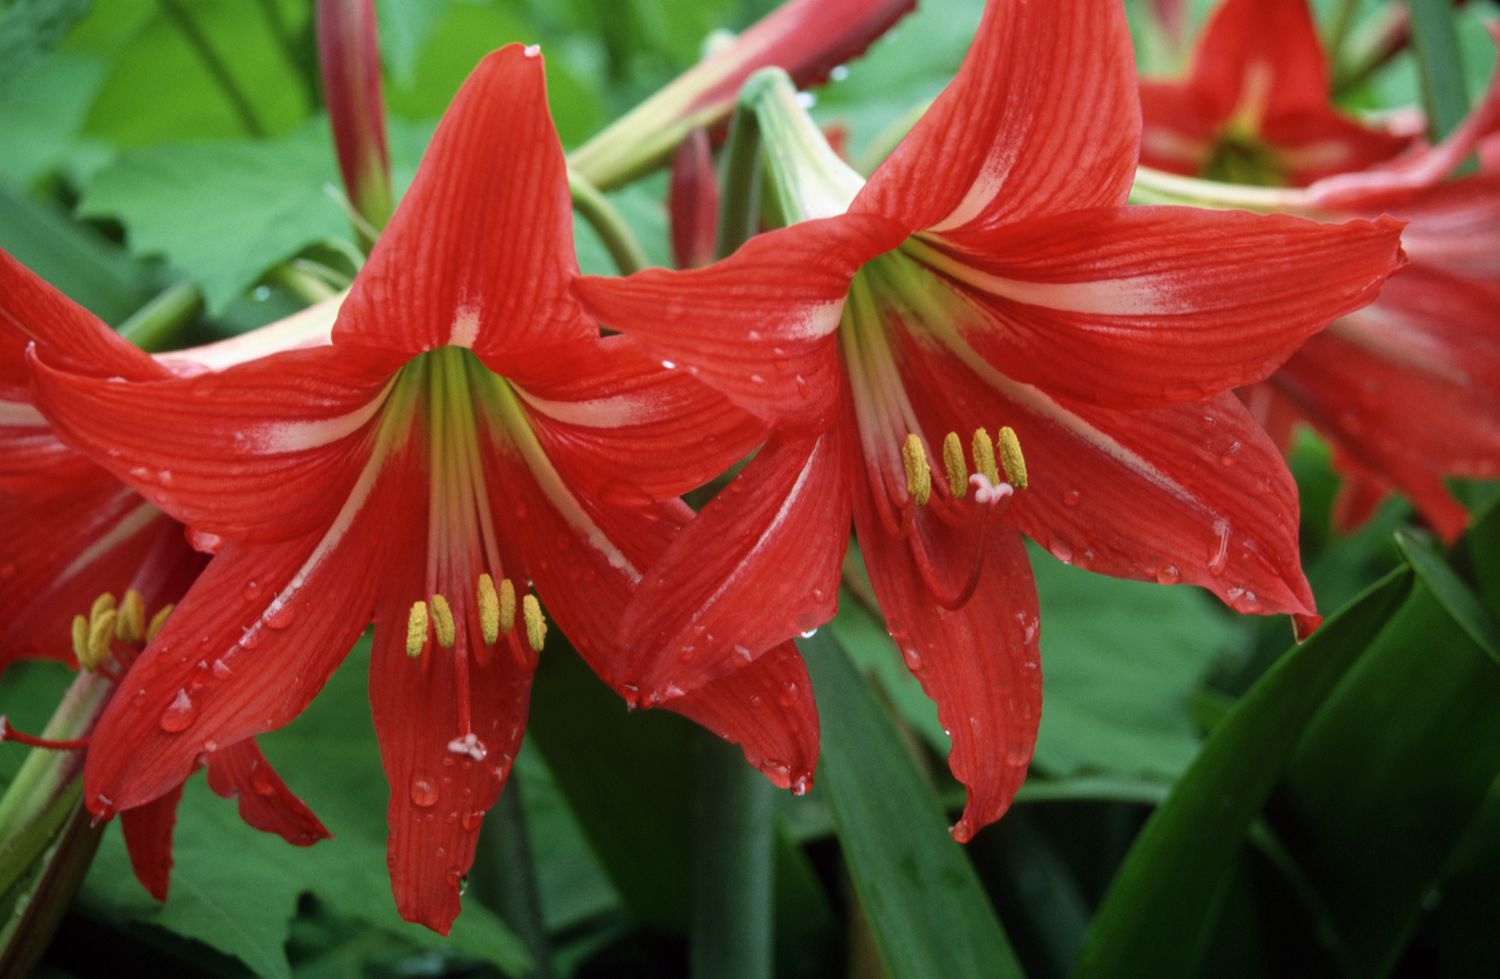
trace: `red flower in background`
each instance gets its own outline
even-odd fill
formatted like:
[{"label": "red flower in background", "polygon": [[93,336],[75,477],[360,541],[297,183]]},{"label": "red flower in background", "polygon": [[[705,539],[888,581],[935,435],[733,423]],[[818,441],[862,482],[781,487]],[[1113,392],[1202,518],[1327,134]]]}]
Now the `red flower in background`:
[{"label": "red flower in background", "polygon": [[1187,78],[1181,82],[1141,81],[1140,86],[1143,121],[1141,164],[1177,173],[1243,183],[1305,185],[1330,174],[1367,167],[1398,155],[1411,144],[1412,136],[1357,122],[1339,112],[1329,102],[1329,67],[1306,0],[1225,0],[1213,15],[1196,48]]},{"label": "red flower in background", "polygon": [[[530,682],[546,629],[538,596],[600,677],[621,691],[639,652],[616,643],[617,623],[640,576],[692,515],[676,496],[716,475],[763,438],[762,426],[695,381],[638,356],[630,338],[602,338],[569,295],[575,273],[570,200],[563,157],[547,108],[539,52],[514,45],[486,58],[457,94],[409,191],[352,287],[328,345],[282,353],[191,378],[117,381],[52,361],[45,350],[33,359],[40,405],[64,436],[173,516],[221,542],[214,560],[130,673],[103,720],[86,770],[86,802],[97,812],[146,803],[178,785],[198,757],[290,721],[305,707],[374,617],[371,706],[391,787],[389,863],[402,916],[448,932],[484,813],[500,794],[524,731]],[[775,783],[805,790],[816,757],[817,723],[804,666],[789,645],[663,704],[734,740]]]},{"label": "red flower in background", "polygon": [[[1111,575],[1204,585],[1240,611],[1312,613],[1312,599],[1298,565],[1295,487],[1273,446],[1227,389],[1267,374],[1331,318],[1366,303],[1400,261],[1395,221],[1331,226],[1288,217],[1126,206],[1139,140],[1133,58],[1119,5],[1077,1],[1064,3],[992,2],[957,79],[865,186],[835,158],[786,87],[763,94],[761,128],[822,148],[801,174],[780,174],[783,213],[815,219],[755,238],[728,259],[704,270],[580,280],[578,293],[606,325],[622,330],[779,427],[776,436],[682,536],[640,586],[627,636],[667,648],[636,680],[647,702],[687,683],[706,683],[833,615],[850,517],[890,630],[952,735],[951,767],[970,795],[954,834],[962,841],[1003,812],[1024,776],[1035,738],[1041,697],[1036,596],[1020,534],[1033,537],[1064,559]],[[1006,425],[999,460],[985,426]],[[796,156],[784,140],[772,158]]]},{"label": "red flower in background", "polygon": [[[4,252],[0,252],[0,510],[6,517],[0,543],[0,669],[22,658],[56,658],[82,667],[92,678],[81,677],[69,694],[85,711],[84,736],[153,633],[207,562],[187,545],[184,528],[84,456],[60,442],[31,403],[24,350],[35,341],[58,363],[112,377],[142,379],[170,376],[169,364],[179,370],[202,369],[183,357],[158,363],[118,337],[101,322],[62,296]],[[253,827],[276,833],[295,845],[308,845],[328,836],[326,829],[277,776],[251,738],[207,756],[209,787],[224,798],[238,797],[241,817]],[[120,813],[128,853],[139,881],[159,900],[166,898],[172,861],[171,842],[181,782],[158,798]],[[224,356],[232,345],[201,349],[206,361]],[[5,726],[0,740],[35,741]],[[301,330],[306,321],[288,324]]]}]

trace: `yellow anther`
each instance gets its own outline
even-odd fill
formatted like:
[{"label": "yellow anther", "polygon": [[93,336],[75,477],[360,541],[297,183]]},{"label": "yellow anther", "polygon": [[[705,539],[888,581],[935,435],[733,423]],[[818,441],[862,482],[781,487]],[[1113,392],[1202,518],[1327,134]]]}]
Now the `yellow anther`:
[{"label": "yellow anther", "polygon": [[89,659],[92,666],[96,666],[104,662],[108,657],[117,615],[115,609],[106,609],[90,621],[87,642]]},{"label": "yellow anther", "polygon": [[115,628],[116,638],[128,643],[137,643],[143,638],[146,625],[144,602],[140,593],[133,589],[128,589],[119,605]]},{"label": "yellow anther", "polygon": [[430,600],[431,617],[435,634],[439,645],[445,648],[451,648],[456,640],[456,628],[451,608],[445,597],[440,594],[433,594]]},{"label": "yellow anther", "polygon": [[976,471],[985,476],[992,486],[1000,483],[993,443],[987,430],[981,427],[975,431],[972,442],[972,453]]},{"label": "yellow anther", "polygon": [[106,592],[101,594],[93,601],[89,614],[89,619],[91,623],[100,615],[105,611],[116,609],[116,600],[112,593]]},{"label": "yellow anther", "polygon": [[968,473],[961,443],[956,432],[950,432],[944,437],[943,448],[943,458],[951,495],[955,498],[963,498],[967,492]]},{"label": "yellow anther", "polygon": [[147,643],[153,641],[163,628],[168,618],[175,608],[175,604],[168,604],[158,610],[151,619],[145,630],[144,638]]},{"label": "yellow anther", "polygon": [[516,610],[516,596],[514,586],[510,579],[502,579],[499,588],[499,616],[500,626],[503,631],[508,632],[513,628]]},{"label": "yellow anther", "polygon": [[419,600],[412,604],[408,618],[406,644],[406,652],[409,657],[416,658],[420,655],[426,643],[429,629],[429,616],[427,603]]},{"label": "yellow anther", "polygon": [[94,666],[89,650],[89,621],[83,614],[78,614],[72,619],[71,632],[72,647],[79,664],[82,669],[91,671]]},{"label": "yellow anther", "polygon": [[1007,480],[1017,491],[1027,488],[1027,472],[1024,458],[1018,437],[1012,428],[1005,426],[999,430],[999,444],[1000,458]]},{"label": "yellow anther", "polygon": [[500,631],[500,603],[492,576],[487,573],[482,573],[478,580],[477,595],[480,621],[483,640],[486,645],[493,644],[497,641]]},{"label": "yellow anther", "polygon": [[547,630],[546,622],[543,617],[540,605],[536,597],[529,593],[524,596],[522,604],[524,624],[528,643],[534,651],[540,652],[543,646]]},{"label": "yellow anther", "polygon": [[908,434],[902,448],[903,463],[909,492],[918,505],[925,505],[930,498],[931,484],[931,473],[925,450],[920,437],[915,434]]}]

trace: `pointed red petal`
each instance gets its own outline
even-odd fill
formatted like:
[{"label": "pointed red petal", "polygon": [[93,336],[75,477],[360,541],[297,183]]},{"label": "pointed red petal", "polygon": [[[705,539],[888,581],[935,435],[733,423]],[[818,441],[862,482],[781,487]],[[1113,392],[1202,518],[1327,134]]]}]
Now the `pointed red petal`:
[{"label": "pointed red petal", "polygon": [[[95,316],[69,299],[2,250],[0,250],[0,345],[13,349],[19,337],[34,342],[58,365],[102,376],[115,376],[134,380],[166,376],[167,371],[155,363],[151,357],[123,339]],[[12,356],[1,358],[11,363],[8,369],[0,368],[0,382],[13,377],[16,365]]]},{"label": "pointed red petal", "polygon": [[1009,376],[1067,398],[1116,407],[1139,408],[1205,397],[1266,376],[1312,334],[1337,316],[1371,302],[1386,277],[1401,265],[1400,222],[1386,218],[1334,226],[1286,216],[1179,208],[1133,207],[1074,213],[1013,226],[997,232],[943,236],[955,253],[938,267],[962,279],[979,315],[957,325],[961,335],[983,358]]},{"label": "pointed red petal", "polygon": [[589,343],[570,344],[537,356],[509,377],[526,406],[532,427],[567,485],[580,493],[613,505],[635,506],[676,497],[711,480],[745,457],[765,438],[765,427],[719,394],[680,370],[667,370],[641,352],[638,342],[627,336],[613,336]]},{"label": "pointed red petal", "polygon": [[51,364],[35,357],[36,400],[62,436],[111,471],[114,475],[184,523],[215,534],[248,538],[288,538],[328,522],[358,475],[369,430],[393,367],[390,356],[327,346],[280,354],[194,377],[127,384],[55,370]]},{"label": "pointed red petal", "polygon": [[1225,0],[1211,19],[1195,53],[1189,84],[1213,105],[1221,119],[1247,109],[1258,119],[1302,111],[1322,109],[1328,105],[1329,89],[1327,62],[1306,0]]},{"label": "pointed red petal", "polygon": [[683,142],[673,156],[669,194],[669,205],[672,245],[675,264],[680,268],[695,268],[709,265],[715,257],[719,202],[719,190],[709,137],[705,130],[695,128]]},{"label": "pointed red petal", "polygon": [[[386,775],[390,783],[388,861],[394,895],[400,915],[446,936],[459,911],[463,878],[471,866],[483,815],[495,804],[508,777],[525,728],[531,679],[537,660],[515,630],[484,655],[476,655],[475,622],[458,617],[456,643],[447,650],[431,640],[422,656],[414,660],[406,655],[406,616],[414,594],[422,595],[421,567],[388,576],[381,598],[371,670],[371,702]],[[466,657],[467,689],[461,693],[455,667],[459,657]],[[459,696],[466,696],[471,728],[460,730]]]},{"label": "pointed red petal", "polygon": [[1362,170],[1392,158],[1412,145],[1412,137],[1364,125],[1323,107],[1267,119],[1261,136],[1274,150],[1287,182],[1294,186],[1305,186],[1317,180],[1340,173]]},{"label": "pointed red petal", "polygon": [[225,799],[238,798],[238,814],[248,824],[260,830],[278,835],[293,845],[307,846],[332,836],[303,801],[291,792],[260,751],[254,739],[248,739],[207,755],[207,782],[212,791]]},{"label": "pointed red petal", "polygon": [[[976,590],[968,603],[949,611],[934,601],[914,561],[909,542],[891,537],[883,528],[866,486],[858,495],[854,516],[862,555],[892,639],[902,651],[906,663],[938,707],[939,720],[953,742],[948,762],[955,777],[967,787],[967,805],[952,833],[961,843],[1003,814],[1024,779],[1035,742],[1041,709],[1042,685],[1039,663],[1037,598],[1028,558],[1019,536],[1008,525],[990,529]],[[933,547],[933,557],[943,560],[950,556],[943,547]]]},{"label": "pointed red petal", "polygon": [[526,348],[590,336],[596,330],[581,317],[566,290],[577,268],[572,244],[572,209],[563,154],[547,108],[542,61],[538,49],[510,45],[486,57],[469,77],[445,113],[412,184],[354,284],[334,329],[334,343],[376,346],[412,354],[453,343],[495,356],[512,356]]},{"label": "pointed red petal", "polygon": [[1016,431],[1027,462],[1030,486],[1014,495],[1007,515],[1029,536],[1065,560],[1100,573],[1165,583],[1186,582],[1206,587],[1238,610],[1249,612],[1311,612],[1313,600],[1299,564],[1296,488],[1279,452],[1230,393],[1207,401],[1136,411],[1117,411],[1050,398],[1040,390],[1009,380],[974,357],[967,366],[907,337],[900,351],[908,381],[948,429],[969,430],[977,424],[1009,425]]},{"label": "pointed red petal", "polygon": [[931,228],[988,227],[1060,211],[1124,204],[1132,183],[1140,142],[1140,116],[1133,55],[1122,4],[1073,0],[1028,2],[990,2],[974,42],[957,76],[886,162],[877,169],[851,210],[884,215],[912,231]]},{"label": "pointed red petal", "polygon": [[132,867],[140,883],[158,902],[167,900],[172,865],[172,839],[177,811],[184,787],[180,783],[158,798],[139,806],[125,810],[120,815],[122,831]]},{"label": "pointed red petal", "polygon": [[839,573],[847,546],[850,512],[848,481],[854,467],[848,434],[840,424],[815,437],[787,435],[773,438],[734,481],[700,513],[642,579],[620,628],[628,648],[652,651],[627,679],[640,690],[643,703],[652,704],[732,673],[774,645],[828,621],[836,612]]},{"label": "pointed red petal", "polygon": [[815,425],[826,423],[839,402],[841,369],[832,342],[853,275],[864,262],[895,246],[905,236],[898,227],[877,218],[847,216],[801,223],[754,237],[731,256],[707,268],[680,272],[649,270],[621,279],[582,277],[574,289],[590,313],[611,328],[634,336],[666,364],[681,367],[758,417]]},{"label": "pointed red petal", "polygon": [[1140,163],[1145,166],[1189,176],[1199,176],[1208,162],[1220,137],[1223,120],[1212,103],[1196,90],[1185,84],[1143,80],[1140,89],[1143,126]]},{"label": "pointed red petal", "polygon": [[402,483],[372,465],[327,529],[294,540],[270,544],[226,542],[156,638],[129,670],[97,726],[85,768],[85,799],[92,811],[105,813],[149,801],[185,778],[200,755],[286,724],[306,707],[367,625],[382,570],[393,562],[391,527],[402,509],[390,486]]},{"label": "pointed red petal", "polygon": [[776,786],[801,795],[810,789],[818,755],[819,725],[810,679],[799,653],[790,641],[777,645],[749,665],[682,696],[666,701],[663,706],[742,746],[747,762],[765,774]]},{"label": "pointed red petal", "polygon": [[1382,503],[1390,496],[1393,487],[1389,481],[1347,460],[1336,461],[1336,466],[1343,475],[1343,481],[1333,503],[1331,521],[1336,530],[1346,533],[1356,530],[1372,518]]}]

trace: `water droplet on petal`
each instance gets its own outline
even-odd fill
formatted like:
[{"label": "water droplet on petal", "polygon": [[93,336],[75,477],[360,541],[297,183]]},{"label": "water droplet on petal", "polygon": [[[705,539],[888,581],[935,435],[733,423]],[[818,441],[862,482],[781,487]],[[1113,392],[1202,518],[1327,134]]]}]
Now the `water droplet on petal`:
[{"label": "water droplet on petal", "polygon": [[243,591],[244,596],[246,600],[253,600],[261,593],[261,587],[258,581],[252,578],[246,582]]},{"label": "water droplet on petal", "polygon": [[1176,584],[1180,582],[1181,578],[1180,570],[1174,565],[1167,564],[1160,567],[1155,573],[1156,582],[1163,584]]},{"label": "water droplet on petal", "polygon": [[196,708],[186,690],[180,689],[172,702],[163,711],[159,719],[159,726],[165,733],[178,733],[189,727],[195,716]]},{"label": "water droplet on petal", "polygon": [[1214,541],[1209,544],[1207,552],[1208,570],[1215,575],[1222,574],[1227,564],[1230,532],[1230,524],[1228,520],[1223,518],[1219,518],[1214,521],[1213,529],[1216,536]]},{"label": "water droplet on petal", "polygon": [[419,775],[413,777],[410,782],[409,789],[410,798],[415,805],[424,808],[429,808],[435,805],[438,799],[438,790],[434,781],[429,777]]},{"label": "water droplet on petal", "polygon": [[1071,508],[1076,507],[1081,503],[1081,493],[1076,490],[1069,490],[1063,494],[1062,501],[1064,505]]},{"label": "water droplet on petal", "polygon": [[288,601],[286,602],[275,602],[267,609],[263,616],[263,620],[268,627],[277,630],[282,630],[288,628],[296,618],[296,602]]}]

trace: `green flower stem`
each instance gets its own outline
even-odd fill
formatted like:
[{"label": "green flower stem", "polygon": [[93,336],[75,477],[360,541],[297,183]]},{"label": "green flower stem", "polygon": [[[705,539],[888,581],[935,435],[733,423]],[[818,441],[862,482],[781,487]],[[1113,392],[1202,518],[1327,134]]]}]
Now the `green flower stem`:
[{"label": "green flower stem", "polygon": [[645,268],[649,263],[643,250],[622,217],[599,189],[580,173],[569,170],[569,183],[574,208],[597,232],[620,272],[627,275]]},{"label": "green flower stem", "polygon": [[1424,105],[1428,118],[1428,133],[1435,143],[1458,127],[1468,112],[1469,105],[1451,0],[1408,0],[1411,22],[1412,41],[1419,65]]},{"label": "green flower stem", "polygon": [[490,825],[484,837],[482,874],[476,876],[476,896],[493,908],[524,943],[533,963],[533,969],[528,975],[536,979],[551,979],[556,974],[552,964],[551,946],[543,914],[522,796],[521,778],[512,776],[490,818]]},{"label": "green flower stem", "polygon": [[0,929],[0,976],[28,976],[46,950],[57,927],[68,910],[87,873],[104,831],[104,825],[94,826],[91,815],[75,797],[70,806],[71,813],[55,841],[38,862],[30,880],[8,909],[8,918]]},{"label": "green flower stem", "polygon": [[255,112],[251,101],[230,72],[201,29],[179,0],[157,0],[163,13],[178,29],[195,52],[223,93],[248,135],[257,138],[264,138],[268,134]]},{"label": "green flower stem", "polygon": [[731,119],[728,140],[723,156],[721,201],[715,249],[717,257],[722,258],[731,253],[758,231],[760,213],[761,163],[761,142],[758,117],[752,106],[742,101]]},{"label": "green flower stem", "polygon": [[1328,33],[1326,49],[1330,63],[1336,64],[1342,60],[1342,55],[1359,6],[1359,0],[1341,0]]},{"label": "green flower stem", "polygon": [[[82,752],[33,748],[0,801],[0,895],[6,892],[25,875],[49,846],[81,795]],[[73,740],[85,736],[92,728],[112,690],[109,680],[96,674],[80,672],[63,698],[41,736],[49,740]]]},{"label": "green flower stem", "polygon": [[159,351],[170,349],[176,337],[203,308],[203,295],[194,283],[184,280],[170,286],[147,303],[118,326],[118,333],[145,351]]},{"label": "green flower stem", "polygon": [[329,299],[337,295],[340,291],[320,277],[313,274],[293,262],[279,265],[268,271],[264,277],[266,282],[283,288],[302,301],[310,305]]}]

